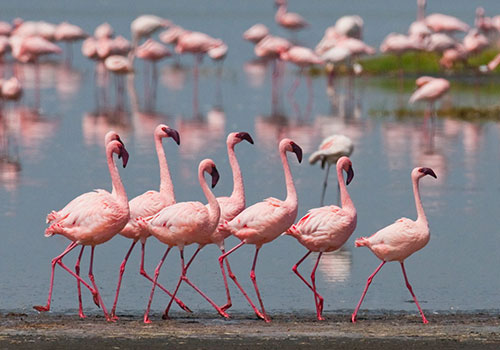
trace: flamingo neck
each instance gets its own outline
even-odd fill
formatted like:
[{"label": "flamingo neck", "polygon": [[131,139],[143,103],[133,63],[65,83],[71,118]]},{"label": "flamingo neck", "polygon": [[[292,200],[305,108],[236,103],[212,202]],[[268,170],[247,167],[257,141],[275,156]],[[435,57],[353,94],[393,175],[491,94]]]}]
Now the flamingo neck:
[{"label": "flamingo neck", "polygon": [[277,11],[276,10],[275,19],[277,21],[279,21],[283,15],[285,15],[287,11],[287,4],[285,3],[281,4],[280,4]]},{"label": "flamingo neck", "polygon": [[356,213],[356,210],[351,198],[348,192],[347,187],[344,180],[343,174],[343,170],[341,166],[337,166],[337,175],[339,186],[342,209],[352,212]]},{"label": "flamingo neck", "polygon": [[412,179],[413,185],[413,189],[417,214],[417,221],[422,221],[426,223],[427,223],[427,219],[423,208],[419,191],[419,180],[418,178],[414,178]]},{"label": "flamingo neck", "polygon": [[208,209],[209,213],[210,223],[218,223],[220,216],[220,208],[219,204],[214,195],[210,189],[204,177],[204,170],[200,170],[198,176],[201,188],[208,202]]},{"label": "flamingo neck", "polygon": [[235,154],[234,148],[234,144],[228,144],[227,149],[229,161],[232,170],[233,178],[233,190],[231,195],[231,199],[241,201],[244,207],[245,203],[245,198],[244,185],[239,164]]},{"label": "flamingo neck", "polygon": [[175,203],[175,195],[172,181],[167,162],[164,149],[162,143],[162,139],[158,136],[155,135],[155,145],[159,163],[160,171],[160,194],[170,202],[169,204]]},{"label": "flamingo neck", "polygon": [[285,200],[287,202],[289,202],[294,205],[298,205],[298,200],[296,190],[294,184],[293,179],[289,165],[288,159],[287,158],[286,151],[282,151],[281,154],[281,159],[282,161],[285,178],[287,192],[287,196]]},{"label": "flamingo neck", "polygon": [[112,182],[112,193],[120,202],[128,204],[128,200],[127,195],[119,174],[117,167],[113,158],[113,153],[111,150],[107,152],[107,159],[108,167]]}]

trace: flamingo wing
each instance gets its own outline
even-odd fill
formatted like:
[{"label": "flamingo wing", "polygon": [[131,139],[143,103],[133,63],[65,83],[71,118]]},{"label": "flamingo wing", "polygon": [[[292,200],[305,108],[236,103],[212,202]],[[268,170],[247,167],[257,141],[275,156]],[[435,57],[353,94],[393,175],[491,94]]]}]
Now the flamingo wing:
[{"label": "flamingo wing", "polygon": [[158,191],[148,191],[134,198],[129,202],[130,212],[130,217],[135,218],[140,216],[143,217],[148,217],[153,215],[157,213],[162,209],[168,205],[167,201],[164,199]]}]

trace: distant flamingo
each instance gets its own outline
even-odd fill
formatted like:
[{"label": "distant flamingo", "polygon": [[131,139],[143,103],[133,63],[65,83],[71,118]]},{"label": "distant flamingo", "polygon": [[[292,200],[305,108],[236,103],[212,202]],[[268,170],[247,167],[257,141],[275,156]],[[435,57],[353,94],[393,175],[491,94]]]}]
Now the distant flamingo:
[{"label": "distant flamingo", "polygon": [[62,41],[66,42],[67,46],[66,55],[66,64],[69,66],[72,60],[72,51],[71,44],[76,41],[84,39],[88,36],[83,29],[78,26],[71,24],[67,22],[62,22],[56,27],[56,31],[54,37],[55,41]]},{"label": "distant flamingo", "polygon": [[349,15],[347,16],[343,16],[338,19],[335,24],[335,28],[336,32],[342,36],[354,38],[361,40],[362,36],[363,28],[364,24],[363,20],[360,16],[356,15]]},{"label": "distant flamingo", "polygon": [[21,84],[17,78],[15,77],[11,77],[11,78],[2,82],[1,87],[1,97],[4,99],[8,100],[12,100],[14,101],[19,99],[22,95],[23,90]]},{"label": "distant flamingo", "polygon": [[162,28],[168,27],[172,23],[168,20],[154,15],[141,15],[132,21],[131,25],[132,41],[132,46],[134,51],[138,47],[140,39],[144,37],[148,37],[156,31]]},{"label": "distant flamingo", "polygon": [[451,33],[457,31],[466,32],[470,29],[469,25],[455,17],[437,13],[432,14],[424,18],[424,23],[435,32],[444,32]]},{"label": "distant flamingo", "polygon": [[124,110],[124,100],[125,88],[124,83],[123,76],[132,72],[133,70],[131,61],[127,57],[119,55],[112,55],[105,58],[104,65],[107,70],[112,72],[115,74],[116,96],[116,103],[117,109]]},{"label": "distant flamingo", "polygon": [[[198,179],[204,193],[208,201],[208,207],[200,202],[185,202],[174,204],[163,209],[155,215],[145,218],[138,218],[137,220],[140,226],[147,230],[160,241],[169,246],[156,268],[152,290],[146,311],[144,315],[144,323],[150,323],[149,314],[150,308],[161,267],[172,247],[176,246],[179,248],[181,260],[181,278],[177,285],[170,303],[164,313],[163,318],[168,318],[168,310],[180,286],[180,282],[184,281],[192,287],[201,295],[225,318],[230,317],[186,277],[187,270],[194,259],[203,246],[210,243],[210,236],[216,229],[219,222],[220,214],[220,207],[215,197],[209,188],[204,178],[205,173],[212,175],[212,188],[216,185],[219,179],[219,175],[214,163],[211,159],[205,159],[199,163],[198,174]],[[197,242],[199,246],[187,264],[184,263],[184,247]]]},{"label": "distant flamingo", "polygon": [[351,317],[351,321],[355,323],[359,309],[373,278],[386,262],[391,261],[399,261],[401,266],[406,285],[410,292],[420,313],[424,324],[428,323],[414,293],[408,280],[404,266],[404,260],[415,252],[423,248],[429,242],[430,236],[429,225],[422,204],[419,191],[419,182],[421,178],[427,175],[437,178],[433,170],[429,168],[414,168],[411,173],[414,195],[417,212],[417,221],[406,218],[401,218],[394,223],[380,230],[371,236],[359,238],[355,242],[356,247],[367,246],[382,262],[374,272],[368,279],[362,295],[358,304]]},{"label": "distant flamingo", "polygon": [[[140,271],[141,275],[145,277],[152,282],[153,280],[144,269],[144,265],[145,243],[150,234],[147,230],[143,230],[138,224],[136,218],[139,217],[147,217],[155,214],[165,207],[175,204],[175,196],[172,182],[162,143],[162,138],[171,138],[178,144],[180,144],[179,132],[163,124],[159,124],[155,129],[154,134],[154,140],[160,168],[160,192],[151,190],[144,193],[134,198],[129,202],[130,212],[130,218],[127,224],[119,234],[133,240],[132,244],[127,253],[121,265],[120,270],[118,283],[113,307],[110,314],[114,318],[123,274],[129,257],[136,243],[140,240],[142,245]],[[181,301],[177,299],[177,303],[186,311],[190,311]],[[159,285],[170,297],[172,294],[166,290],[163,286]]]},{"label": "distant flamingo", "polygon": [[[293,267],[292,269],[303,282],[313,291],[316,307],[318,320],[325,320],[322,316],[323,304],[324,299],[316,290],[315,277],[315,273],[321,257],[324,252],[330,252],[340,249],[351,235],[356,228],[357,218],[356,209],[347,191],[346,185],[350,183],[354,176],[351,160],[346,157],[341,157],[337,163],[337,171],[338,183],[340,188],[342,208],[334,205],[311,209],[299,222],[288,229],[285,233],[294,237],[309,250]],[[298,271],[298,267],[312,252],[319,252],[317,260],[311,274],[311,285]],[[347,178],[344,185],[343,171],[347,172]]]},{"label": "distant flamingo", "polygon": [[443,78],[436,78],[428,76],[422,76],[416,80],[417,89],[411,96],[408,103],[412,104],[418,101],[427,101],[429,104],[429,109],[434,117],[435,111],[435,101],[442,97],[449,89],[450,85],[449,81]]},{"label": "distant flamingo", "polygon": [[339,134],[335,134],[324,139],[320,145],[318,150],[312,153],[309,159],[309,163],[313,165],[319,160],[321,161],[321,167],[324,168],[326,163],[328,164],[326,171],[320,205],[323,206],[330,166],[337,163],[340,158],[345,156],[349,157],[353,151],[354,147],[352,140],[347,136]]},{"label": "distant flamingo", "polygon": [[[55,268],[57,263],[61,266],[92,292],[96,304],[102,307],[105,316],[108,321],[112,320],[104,305],[93,276],[93,260],[95,246],[106,242],[123,229],[129,219],[129,209],[127,196],[112,155],[117,154],[123,161],[123,167],[127,166],[128,154],[122,142],[114,139],[106,145],[106,155],[113,188],[111,193],[104,190],[98,190],[83,194],[71,201],[68,205],[58,212],[52,211],[47,217],[47,221],[50,225],[45,232],[45,236],[49,237],[56,234],[60,234],[73,241],[63,252],[52,260],[52,268],[47,306],[34,306],[35,309],[41,312],[50,310]],[[91,253],[89,273],[89,277],[92,283],[92,287],[62,263],[62,258],[78,245],[91,246]]]},{"label": "distant flamingo", "polygon": [[256,44],[269,34],[269,29],[264,24],[258,23],[248,29],[243,33],[243,37],[244,39],[253,43]]},{"label": "distant flamingo", "polygon": [[287,0],[275,0],[276,4],[278,5],[278,9],[275,15],[275,21],[281,26],[286,29],[294,31],[302,29],[308,26],[308,24],[302,16],[296,13],[287,12]]},{"label": "distant flamingo", "polygon": [[257,316],[263,319],[267,322],[271,321],[265,310],[256,281],[255,270],[258,255],[259,251],[263,244],[271,242],[288,229],[294,222],[297,215],[298,205],[298,199],[288,161],[287,156],[287,152],[294,152],[301,163],[302,158],[302,150],[296,143],[286,137],[279,142],[279,151],[284,170],[287,193],[287,197],[284,201],[271,197],[266,199],[262,202],[257,203],[245,209],[232,220],[223,224],[223,228],[242,241],[238,245],[219,257],[219,262],[222,268],[225,258],[245,244],[254,244],[256,248],[255,254],[250,275],[252,281],[261,307],[261,312],[256,308],[234,275],[229,275],[249,302]]}]

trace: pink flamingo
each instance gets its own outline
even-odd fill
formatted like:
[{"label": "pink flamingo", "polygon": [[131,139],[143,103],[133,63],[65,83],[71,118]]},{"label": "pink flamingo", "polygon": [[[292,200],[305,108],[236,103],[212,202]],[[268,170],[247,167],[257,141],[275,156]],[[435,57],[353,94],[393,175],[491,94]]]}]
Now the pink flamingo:
[{"label": "pink flamingo", "polygon": [[253,43],[256,44],[269,34],[269,29],[264,24],[258,23],[248,29],[243,33],[243,37],[244,39]]},{"label": "pink flamingo", "polygon": [[162,28],[168,27],[172,24],[169,20],[153,15],[141,15],[132,21],[131,25],[132,39],[132,45],[134,49],[138,46],[140,39],[144,37],[148,37],[156,31]]},{"label": "pink flamingo", "polygon": [[266,199],[247,208],[230,221],[225,223],[223,228],[242,241],[238,245],[219,257],[219,265],[223,266],[224,259],[245,244],[254,244],[256,249],[251,271],[250,276],[261,307],[262,312],[256,308],[234,275],[229,275],[249,302],[258,317],[270,323],[270,319],[266,313],[256,281],[255,268],[259,251],[263,244],[267,243],[272,241],[288,229],[294,222],[297,215],[298,205],[298,200],[286,153],[291,152],[295,153],[300,163],[302,159],[302,150],[296,143],[286,137],[279,142],[279,151],[284,170],[287,193],[287,197],[284,201],[271,197]]},{"label": "pink flamingo", "polygon": [[[120,267],[119,278],[114,303],[110,314],[114,318],[123,274],[129,257],[136,243],[140,240],[142,245],[141,254],[140,274],[152,282],[153,280],[146,272],[144,268],[144,256],[146,239],[151,235],[148,231],[141,228],[138,224],[136,218],[139,217],[147,217],[156,214],[162,209],[175,203],[175,196],[172,182],[162,143],[162,138],[172,138],[179,146],[180,142],[179,133],[175,130],[163,124],[159,124],[155,129],[154,134],[154,140],[160,168],[160,192],[151,190],[144,193],[134,198],[129,202],[130,212],[130,218],[127,224],[119,234],[125,237],[133,240],[132,244],[127,253]],[[187,311],[191,311],[178,298],[176,301],[180,307]],[[162,286],[157,285],[170,296],[173,295]]]},{"label": "pink flamingo", "polygon": [[21,83],[19,81],[16,77],[11,77],[11,78],[2,82],[1,87],[1,95],[3,99],[17,101],[22,95],[23,90],[22,87]]},{"label": "pink flamingo", "polygon": [[76,41],[84,39],[88,36],[83,29],[78,26],[71,24],[67,22],[62,22],[56,27],[56,31],[54,37],[55,41],[62,41],[66,42],[67,46],[66,59],[66,63],[69,67],[72,59],[72,51],[71,44]]},{"label": "pink flamingo", "polygon": [[112,72],[115,74],[116,96],[116,103],[117,109],[122,110],[124,109],[124,100],[125,88],[123,78],[124,75],[131,73],[133,69],[131,61],[127,57],[119,55],[112,55],[107,57],[104,61],[104,65],[107,70]]},{"label": "pink flamingo", "polygon": [[[108,322],[112,320],[106,310],[94,279],[93,270],[94,247],[109,240],[124,228],[129,219],[129,209],[127,196],[112,155],[117,154],[123,161],[123,167],[127,166],[128,154],[122,142],[118,140],[112,140],[106,146],[106,155],[113,188],[111,193],[104,190],[98,190],[80,195],[58,212],[54,211],[47,215],[47,221],[50,225],[45,232],[46,238],[59,233],[72,241],[63,253],[52,259],[52,267],[48,299],[46,306],[34,306],[35,309],[41,312],[50,310],[53,287],[55,267],[57,263],[67,271],[92,292],[96,305],[101,306]],[[79,262],[85,246],[91,246],[89,277],[92,283],[92,287],[79,277]],[[62,258],[78,245],[83,245],[77,261],[78,268],[76,274],[63,264]]]},{"label": "pink flamingo", "polygon": [[[315,273],[321,257],[324,252],[331,252],[340,249],[351,235],[356,228],[357,218],[356,209],[347,191],[346,185],[350,183],[354,176],[352,167],[352,163],[348,157],[341,157],[337,163],[337,176],[340,189],[342,208],[334,205],[311,209],[299,222],[288,229],[285,233],[294,237],[309,250],[292,268],[293,272],[313,291],[316,307],[318,320],[325,320],[322,316],[324,298],[316,291],[315,277]],[[313,252],[319,252],[317,260],[311,274],[311,285],[298,271],[298,266]],[[347,178],[344,185],[343,171],[347,172]]]},{"label": "pink flamingo", "polygon": [[412,169],[411,176],[415,201],[417,212],[417,220],[415,221],[404,217],[389,225],[369,237],[361,237],[355,241],[356,247],[367,246],[382,262],[374,272],[369,277],[359,302],[351,317],[351,321],[355,324],[358,311],[369,287],[374,277],[386,262],[391,261],[399,261],[401,266],[406,285],[410,292],[420,313],[424,324],[428,323],[414,293],[408,280],[404,266],[404,260],[415,252],[423,248],[428,242],[430,238],[430,234],[428,222],[422,204],[419,191],[419,182],[421,178],[427,175],[437,178],[433,170],[429,168],[416,168]]},{"label": "pink flamingo", "polygon": [[281,26],[286,29],[294,31],[300,30],[308,26],[308,24],[302,16],[296,13],[287,12],[287,0],[275,0],[277,6],[278,4],[278,9],[275,15],[275,21]]},{"label": "pink flamingo", "polygon": [[450,85],[449,81],[443,78],[436,78],[428,76],[421,76],[416,81],[417,89],[411,96],[408,103],[412,104],[418,101],[425,101],[429,102],[429,108],[431,112],[434,112],[433,117],[435,113],[435,101],[442,97],[449,89]]},{"label": "pink flamingo", "polygon": [[[139,225],[148,230],[154,236],[168,247],[165,253],[159,263],[155,271],[155,275],[150,297],[144,317],[144,323],[150,323],[149,312],[160,270],[163,263],[172,247],[176,246],[179,248],[181,260],[181,278],[178,283],[174,292],[171,300],[163,316],[164,319],[168,318],[168,309],[180,286],[180,281],[185,281],[201,295],[223,316],[227,318],[230,317],[196,286],[186,276],[187,270],[194,259],[203,246],[210,243],[210,236],[216,229],[219,222],[220,214],[220,208],[218,202],[208,186],[204,178],[205,173],[212,175],[212,188],[218,183],[219,175],[214,163],[211,159],[205,159],[199,163],[198,173],[198,177],[200,185],[208,201],[208,207],[200,202],[185,202],[174,204],[163,209],[155,215],[145,218],[137,218]],[[199,246],[187,264],[184,263],[184,246],[198,242]]]},{"label": "pink flamingo", "polygon": [[434,13],[425,17],[424,22],[427,26],[435,32],[446,32],[451,33],[457,31],[467,32],[470,28],[469,25],[455,17],[438,13]]}]

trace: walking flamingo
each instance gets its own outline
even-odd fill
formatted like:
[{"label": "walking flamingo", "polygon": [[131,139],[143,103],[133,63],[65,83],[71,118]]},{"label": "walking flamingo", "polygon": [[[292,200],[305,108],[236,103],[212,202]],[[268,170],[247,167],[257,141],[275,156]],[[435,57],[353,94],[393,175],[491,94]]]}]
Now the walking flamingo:
[{"label": "walking flamingo", "polygon": [[[150,323],[149,314],[150,308],[161,267],[173,246],[177,246],[179,248],[181,260],[181,278],[178,283],[168,306],[162,318],[168,318],[168,309],[180,286],[180,282],[184,281],[192,287],[201,295],[223,316],[227,318],[230,317],[196,286],[186,276],[187,270],[194,259],[203,246],[210,243],[210,235],[214,232],[218,225],[221,211],[218,202],[208,186],[204,178],[205,173],[212,175],[212,189],[218,183],[219,175],[214,163],[211,159],[205,159],[199,163],[198,174],[198,179],[204,194],[208,201],[208,207],[200,202],[185,202],[174,204],[163,209],[155,215],[145,218],[137,218],[139,225],[143,228],[147,230],[160,241],[168,246],[166,251],[159,263],[155,271],[154,280],[148,304],[144,317],[144,323]],[[187,264],[184,263],[184,246],[198,242],[199,246]]]},{"label": "walking flamingo", "polygon": [[[106,242],[124,228],[129,219],[129,209],[127,196],[112,154],[117,154],[122,161],[125,168],[129,156],[122,142],[118,140],[113,140],[106,144],[106,156],[112,183],[112,193],[100,189],[83,194],[74,199],[60,211],[53,211],[47,215],[47,222],[51,224],[45,231],[45,236],[49,237],[56,234],[61,234],[72,241],[64,251],[52,260],[52,266],[48,299],[46,306],[34,306],[35,309],[41,312],[50,310],[55,268],[57,263],[67,271],[92,292],[96,305],[101,306],[107,321],[113,321],[104,305],[96,284],[93,273],[93,262],[95,246]],[[62,258],[78,245],[82,245],[82,250],[77,261],[78,265],[85,246],[91,246],[91,252],[89,272],[89,278],[92,283],[92,287],[79,277],[79,270],[75,273],[62,263]],[[109,138],[107,134],[105,141]]]},{"label": "walking flamingo", "polygon": [[[142,246],[141,253],[140,274],[152,282],[153,280],[146,272],[144,268],[145,243],[150,234],[147,230],[142,229],[138,224],[136,218],[139,217],[147,217],[156,214],[162,209],[175,203],[175,196],[172,182],[165,154],[162,144],[162,138],[172,138],[179,146],[180,142],[179,132],[163,124],[159,124],[155,129],[154,134],[154,140],[160,168],[160,187],[159,191],[150,190],[134,198],[129,202],[130,212],[130,218],[127,224],[119,234],[134,241],[132,243],[120,267],[119,277],[113,307],[111,311],[111,316],[116,318],[115,314],[122,278],[128,259],[136,243],[140,240]],[[187,311],[191,311],[178,298],[176,301],[180,307]],[[173,295],[162,286],[157,285],[170,296]]]},{"label": "walking flamingo", "polygon": [[[318,320],[325,320],[322,316],[324,298],[316,291],[315,277],[315,273],[321,257],[324,252],[331,252],[340,249],[351,235],[356,228],[357,218],[356,209],[347,191],[346,186],[352,181],[354,174],[352,167],[352,163],[348,157],[343,157],[338,160],[336,167],[337,171],[338,183],[340,188],[342,208],[334,205],[311,209],[299,222],[287,230],[286,234],[293,236],[303,245],[309,250],[292,268],[293,272],[313,291],[316,307]],[[319,252],[316,263],[311,273],[311,285],[298,271],[298,266],[313,252]],[[343,171],[347,172],[347,178],[344,185]]]},{"label": "walking flamingo", "polygon": [[361,237],[355,241],[356,247],[367,246],[382,262],[374,272],[369,277],[359,302],[354,311],[351,317],[352,323],[356,322],[357,314],[370,284],[376,274],[387,261],[399,261],[401,266],[406,285],[410,292],[420,313],[424,324],[428,323],[414,293],[408,280],[404,266],[404,260],[415,252],[423,248],[428,242],[430,238],[430,234],[428,222],[422,204],[419,191],[419,182],[421,178],[427,175],[437,178],[433,170],[429,168],[419,167],[412,169],[411,176],[415,201],[417,212],[417,217],[416,221],[404,217],[389,225],[369,237]]},{"label": "walking flamingo", "polygon": [[258,254],[262,245],[272,241],[289,228],[294,222],[297,215],[298,205],[298,199],[288,161],[287,156],[287,152],[294,152],[301,163],[302,158],[302,149],[294,142],[290,139],[286,138],[280,141],[279,146],[279,151],[284,171],[287,194],[287,198],[283,201],[276,198],[270,197],[245,209],[232,220],[224,224],[223,228],[242,241],[226,253],[219,256],[219,265],[223,266],[224,259],[245,244],[254,244],[256,249],[251,271],[250,276],[262,310],[260,312],[251,301],[247,294],[237,280],[235,275],[229,275],[249,302],[258,317],[270,323],[270,319],[266,313],[257,284],[256,279],[255,270]]},{"label": "walking flamingo", "polygon": [[339,134],[335,134],[324,139],[320,145],[318,150],[312,153],[309,159],[309,163],[313,166],[319,159],[321,162],[321,167],[324,168],[326,163],[328,163],[324,181],[320,205],[323,206],[330,166],[337,163],[340,158],[344,156],[349,157],[353,151],[354,147],[352,140],[347,136]]}]

